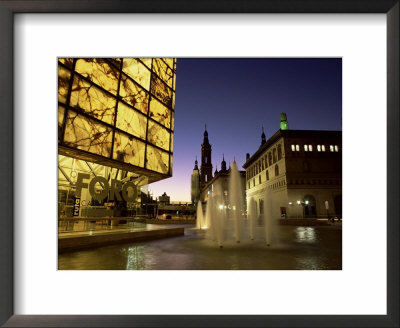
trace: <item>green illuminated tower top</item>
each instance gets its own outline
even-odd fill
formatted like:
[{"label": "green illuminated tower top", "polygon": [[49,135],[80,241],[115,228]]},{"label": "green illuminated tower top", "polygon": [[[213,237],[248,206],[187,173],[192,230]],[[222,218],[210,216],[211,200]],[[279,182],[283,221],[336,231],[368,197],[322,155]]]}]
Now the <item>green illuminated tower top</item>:
[{"label": "green illuminated tower top", "polygon": [[289,130],[289,125],[288,125],[286,113],[281,113],[280,116],[280,129],[283,130]]}]

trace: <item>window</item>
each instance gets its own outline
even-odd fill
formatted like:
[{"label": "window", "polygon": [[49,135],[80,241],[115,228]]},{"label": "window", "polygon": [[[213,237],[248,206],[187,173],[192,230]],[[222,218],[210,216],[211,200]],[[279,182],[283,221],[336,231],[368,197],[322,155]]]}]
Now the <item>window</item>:
[{"label": "window", "polygon": [[308,145],[304,145],[304,151],[308,151]]},{"label": "window", "polygon": [[300,149],[299,145],[296,145],[296,151],[300,151]]},{"label": "window", "polygon": [[338,153],[339,149],[338,145],[335,145],[334,147],[336,153],[337,151]]},{"label": "window", "polygon": [[332,145],[330,145],[330,151],[333,152],[334,152],[334,146]]},{"label": "window", "polygon": [[295,146],[293,143],[291,146],[291,151],[295,152],[293,151],[295,151]]},{"label": "window", "polygon": [[309,145],[309,151],[313,151],[313,146],[311,145]]},{"label": "window", "polygon": [[272,163],[272,156],[271,152],[269,152],[268,157],[269,164],[271,167]]},{"label": "window", "polygon": [[269,172],[267,169],[266,174],[266,180],[269,180]]},{"label": "window", "polygon": [[255,186],[255,179],[253,177],[253,186]]},{"label": "window", "polygon": [[266,169],[265,168],[265,162],[263,157],[262,159],[262,170]]},{"label": "window", "polygon": [[259,184],[261,184],[261,175],[259,175]]},{"label": "window", "polygon": [[325,145],[321,145],[322,151],[323,152],[325,152]]},{"label": "window", "polygon": [[248,183],[248,189],[250,189],[250,180]]},{"label": "window", "polygon": [[273,151],[273,162],[276,163],[277,161],[277,155],[276,148],[274,148]]},{"label": "window", "polygon": [[277,165],[275,165],[275,176],[279,176],[279,166]]},{"label": "window", "polygon": [[281,145],[278,145],[278,159],[279,161],[282,157],[282,149]]}]

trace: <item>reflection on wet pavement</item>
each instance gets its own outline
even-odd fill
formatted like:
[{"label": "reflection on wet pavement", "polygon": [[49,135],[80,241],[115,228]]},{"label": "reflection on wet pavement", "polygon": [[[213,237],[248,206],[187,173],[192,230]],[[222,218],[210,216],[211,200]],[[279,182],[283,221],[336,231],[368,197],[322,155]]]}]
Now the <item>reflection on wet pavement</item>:
[{"label": "reflection on wet pavement", "polygon": [[194,270],[300,270],[342,270],[342,230],[329,227],[303,227],[281,226],[279,230],[279,242],[269,247],[261,240],[251,241],[243,241],[239,244],[228,240],[222,249],[217,247],[215,242],[204,238],[204,231],[185,229],[185,236],[145,242],[107,246],[94,249],[59,254],[59,270]]}]

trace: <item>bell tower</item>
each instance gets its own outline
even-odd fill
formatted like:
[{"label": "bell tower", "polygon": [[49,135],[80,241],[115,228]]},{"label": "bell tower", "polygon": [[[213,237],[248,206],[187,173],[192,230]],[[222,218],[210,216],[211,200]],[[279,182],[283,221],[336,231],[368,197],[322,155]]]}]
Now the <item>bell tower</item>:
[{"label": "bell tower", "polygon": [[205,129],[203,142],[201,146],[201,157],[200,178],[200,187],[203,188],[205,184],[211,180],[212,178],[211,150],[211,146],[208,139],[208,133],[205,125]]},{"label": "bell tower", "polygon": [[196,205],[200,197],[200,193],[199,174],[198,164],[197,157],[195,161],[195,165],[191,178],[191,198],[192,204]]}]

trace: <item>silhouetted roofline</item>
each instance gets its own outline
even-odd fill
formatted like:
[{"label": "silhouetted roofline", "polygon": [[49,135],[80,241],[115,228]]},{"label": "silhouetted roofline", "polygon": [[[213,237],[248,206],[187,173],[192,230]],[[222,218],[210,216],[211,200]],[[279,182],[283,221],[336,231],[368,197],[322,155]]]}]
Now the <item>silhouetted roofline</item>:
[{"label": "silhouetted roofline", "polygon": [[265,143],[261,145],[257,151],[245,162],[242,167],[246,169],[250,165],[256,160],[261,153],[262,153],[278,140],[281,138],[333,138],[337,138],[342,136],[342,131],[322,130],[283,130],[279,129],[276,133],[269,138]]}]

